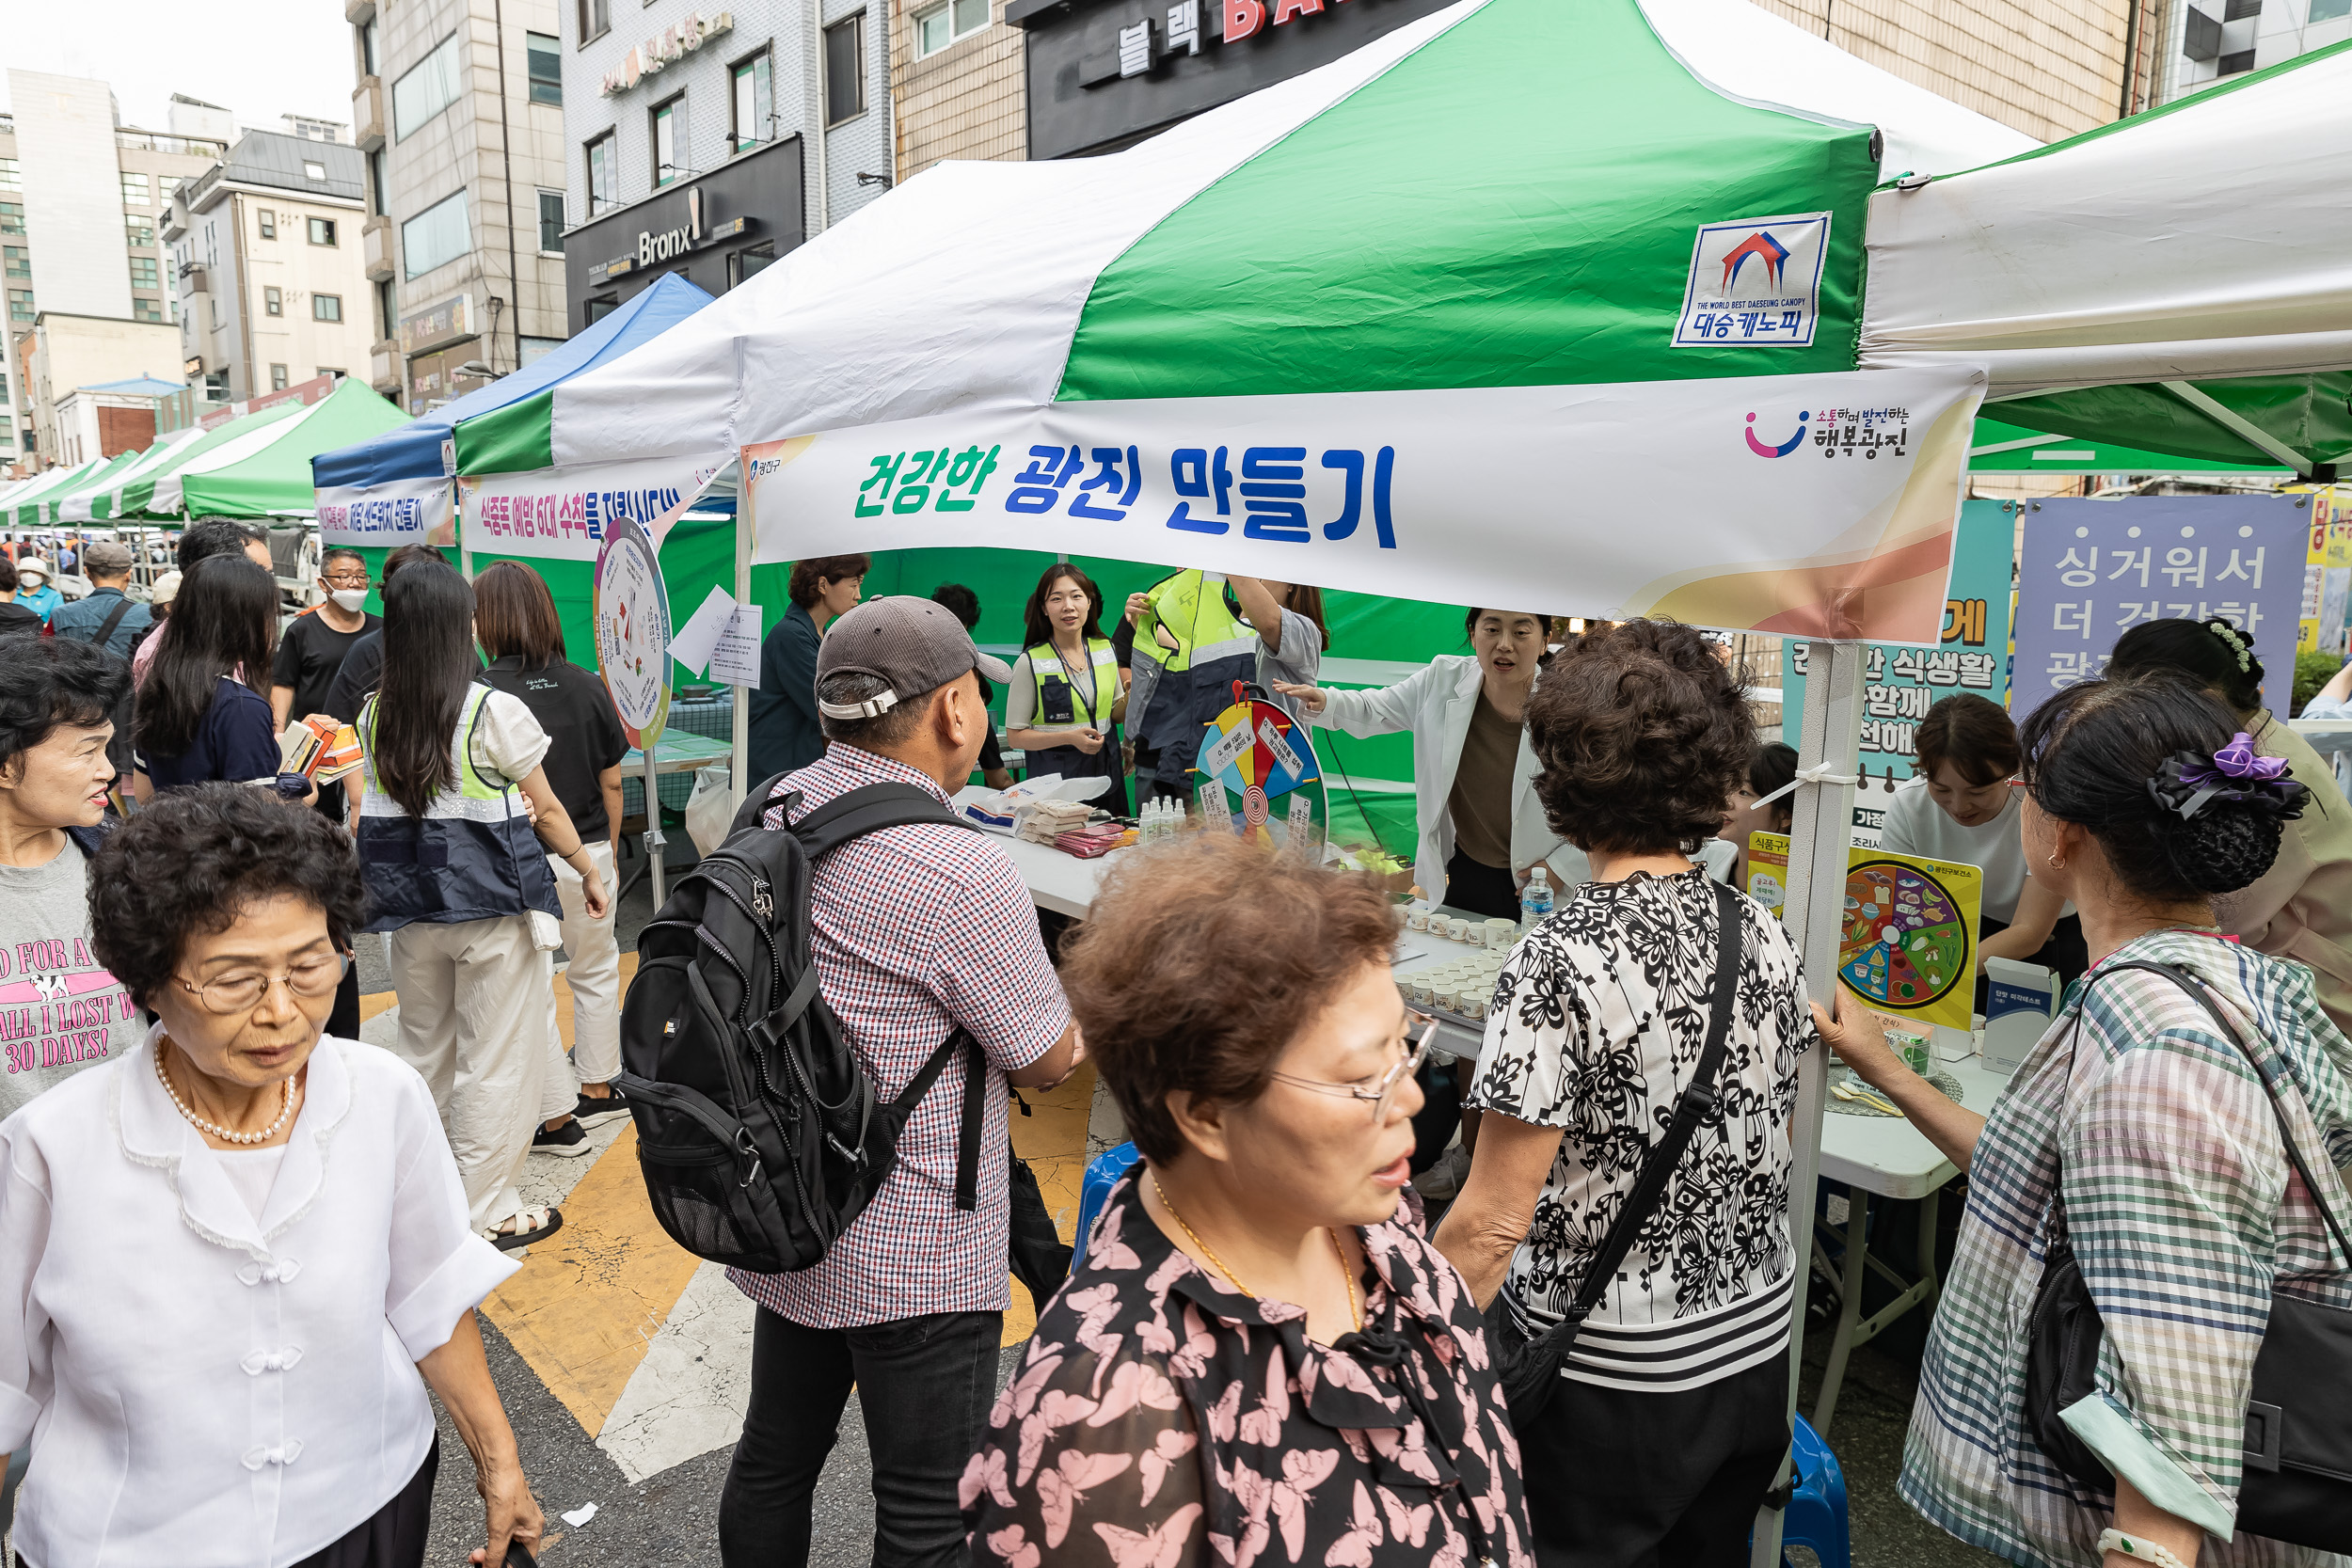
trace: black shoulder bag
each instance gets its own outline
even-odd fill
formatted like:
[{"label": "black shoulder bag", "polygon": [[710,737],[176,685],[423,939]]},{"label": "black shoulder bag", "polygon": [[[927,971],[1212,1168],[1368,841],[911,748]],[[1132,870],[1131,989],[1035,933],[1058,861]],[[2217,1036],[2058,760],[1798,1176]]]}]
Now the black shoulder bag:
[{"label": "black shoulder bag", "polygon": [[[2352,1552],[2352,1310],[2274,1291],[2265,1336],[2253,1367],[2236,1518],[2237,1531],[2330,1552]],[[2062,1419],[2061,1411],[2094,1393],[2103,1322],[2067,1239],[2059,1199],[2054,1193],[2052,1234],[2029,1322],[2025,1424],[2040,1449],[2074,1481],[2095,1491],[2112,1491],[2113,1474]],[[2236,1029],[2199,980],[2176,965],[2127,961],[2100,974],[2142,968],[2181,985],[2211,1015],[2219,1033],[2246,1055],[2273,1109],[2288,1161],[2315,1203],[2337,1247],[2352,1259],[2352,1243],[2298,1148],[2278,1096]]]},{"label": "black shoulder bag", "polygon": [[1582,1325],[1597,1306],[1643,1227],[1659,1207],[1680,1159],[1702,1122],[1714,1113],[1722,1098],[1715,1083],[1727,1052],[1729,1027],[1735,1011],[1737,974],[1744,930],[1741,898],[1725,885],[1709,881],[1720,910],[1719,939],[1706,1039],[1690,1084],[1678,1097],[1666,1132],[1644,1158],[1637,1182],[1591,1262],[1566,1316],[1544,1335],[1511,1352],[1499,1344],[1499,1376],[1515,1423],[1532,1421],[1549,1402]]}]

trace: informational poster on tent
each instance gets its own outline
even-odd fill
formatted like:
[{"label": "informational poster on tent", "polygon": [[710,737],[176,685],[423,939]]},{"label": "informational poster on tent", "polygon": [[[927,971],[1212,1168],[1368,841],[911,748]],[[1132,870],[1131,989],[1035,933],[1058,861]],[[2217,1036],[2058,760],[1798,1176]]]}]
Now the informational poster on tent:
[{"label": "informational poster on tent", "polygon": [[596,562],[618,524],[638,523],[657,544],[734,456],[727,452],[677,458],[654,458],[611,464],[460,478],[460,505],[469,544],[475,552],[504,556]]},{"label": "informational poster on tent", "polygon": [[656,743],[665,721],[670,694],[666,677],[671,629],[667,596],[653,539],[634,520],[623,520],[611,531],[596,560],[592,601],[598,666],[617,715],[632,745],[648,750]]},{"label": "informational poster on tent", "polygon": [[[1982,873],[1978,867],[1855,846],[1850,851],[1838,962],[1838,980],[1872,1009],[1899,1020],[1970,1032],[1973,1021],[1977,946],[1981,920]],[[1747,892],[1778,915],[1785,901],[1789,841],[1785,835],[1758,832],[1751,834]]]},{"label": "informational poster on tent", "polygon": [[2308,529],[2303,603],[2297,640],[2297,652],[2322,651],[2341,656],[2346,652],[2347,595],[2352,589],[2352,498],[2328,487],[2312,493]]},{"label": "informational poster on tent", "polygon": [[2310,511],[2307,498],[2295,496],[2201,497],[2046,499],[2028,504],[2019,562],[2012,712],[2020,721],[2049,696],[2074,684],[2101,677],[2118,639],[2134,626],[2161,619],[2227,618],[2251,636],[2254,656],[2266,668],[2272,698],[2283,702],[2291,677],[2304,596]]},{"label": "informational poster on tent", "polygon": [[[1874,641],[1866,648],[1859,756],[1861,780],[1852,803],[1857,842],[1874,845],[1893,789],[1915,771],[1916,731],[1936,701],[1955,693],[1971,692],[2005,705],[2008,698],[2010,586],[2014,529],[2013,503],[1972,499],[1963,505],[1940,641],[1933,649]],[[1810,658],[1807,641],[1784,640],[1781,685],[1785,737],[1792,737],[1803,705]]]},{"label": "informational poster on tent", "polygon": [[[1682,310],[1673,338],[1674,346],[1810,346],[1818,314],[1820,282],[1828,248],[1833,214],[1820,212],[1804,214],[1750,218],[1703,225],[1697,230]],[[1856,425],[1856,441],[1868,431]],[[1812,438],[1817,446],[1825,444],[1818,432]]]},{"label": "informational poster on tent", "polygon": [[[1726,630],[1939,642],[1967,442],[1983,381],[1972,369],[1933,369],[1618,385],[1066,403],[1034,410],[944,416],[746,446],[745,503],[754,506],[761,562],[845,551],[983,545],[1145,560],[1395,596],[1516,606],[1582,616],[1661,615]],[[1663,431],[1675,436],[1681,496],[1726,498],[1702,506],[1662,498],[1650,473],[1623,453],[1656,446]],[[1883,437],[1848,458],[1843,431],[1867,425]]]},{"label": "informational poster on tent", "polygon": [[454,497],[452,482],[442,476],[389,481],[366,486],[321,487],[316,492],[321,541],[326,546],[391,547],[411,544],[451,545],[454,543]]}]

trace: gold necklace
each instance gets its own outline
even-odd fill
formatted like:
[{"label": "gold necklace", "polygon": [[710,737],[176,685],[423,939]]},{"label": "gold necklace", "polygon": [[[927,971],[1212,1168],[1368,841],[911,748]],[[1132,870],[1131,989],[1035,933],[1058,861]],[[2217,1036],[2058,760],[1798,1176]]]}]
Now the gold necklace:
[{"label": "gold necklace", "polygon": [[[1254,1300],[1261,1297],[1243,1283],[1225,1262],[1192,1228],[1168,1197],[1154,1172],[1151,1176],[1153,1191],[1163,1207],[1190,1242],[1227,1279],[1238,1292]],[[1344,1250],[1335,1230],[1325,1227],[1341,1265],[1353,1327],[1359,1333],[1362,1328],[1362,1316]]]}]

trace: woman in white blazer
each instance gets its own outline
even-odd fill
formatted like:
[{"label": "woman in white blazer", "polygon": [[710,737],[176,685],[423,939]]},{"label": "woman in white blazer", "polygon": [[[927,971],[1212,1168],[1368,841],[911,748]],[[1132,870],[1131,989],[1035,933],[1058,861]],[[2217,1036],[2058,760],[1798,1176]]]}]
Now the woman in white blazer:
[{"label": "woman in white blazer", "polygon": [[1506,919],[1518,917],[1518,887],[1534,863],[1549,862],[1555,883],[1565,874],[1582,880],[1581,858],[1551,833],[1531,788],[1538,768],[1525,738],[1521,715],[1546,648],[1552,618],[1542,614],[1474,608],[1465,617],[1473,655],[1439,656],[1422,671],[1393,686],[1359,691],[1275,684],[1313,724],[1365,737],[1402,731],[1412,733],[1418,829],[1415,879],[1428,900]]},{"label": "woman in white blazer", "polygon": [[430,1384],[474,1456],[488,1528],[471,1560],[503,1563],[510,1543],[535,1547],[542,1526],[485,1362],[472,1310],[516,1265],[472,1231],[456,1169],[424,1081],[389,1052],[324,1035],[363,897],[352,842],[326,819],[236,784],[210,784],[164,796],[109,838],[91,862],[91,947],[121,989],[72,997],[91,1016],[139,1004],[159,1016],[142,1044],[51,1089],[0,1123],[0,1449],[30,1449],[11,1544],[24,1568],[418,1568],[424,1551],[438,1450]]}]

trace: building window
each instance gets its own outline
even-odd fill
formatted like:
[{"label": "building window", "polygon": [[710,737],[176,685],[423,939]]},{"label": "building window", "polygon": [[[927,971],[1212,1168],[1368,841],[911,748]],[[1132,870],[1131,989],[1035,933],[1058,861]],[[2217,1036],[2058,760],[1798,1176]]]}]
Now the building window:
[{"label": "building window", "polygon": [[282,291],[277,287],[263,287],[265,315],[273,317],[282,316]]},{"label": "building window", "polygon": [[271,389],[275,391],[287,389],[290,384],[288,366],[281,363],[273,363],[270,368]]},{"label": "building window", "polygon": [[733,84],[731,146],[738,152],[770,139],[772,134],[772,97],[771,56],[765,49],[750,58],[737,63],[732,70]]},{"label": "building window", "polygon": [[2249,71],[2255,69],[2256,50],[2250,49],[2221,55],[2217,62],[2217,76],[2226,76]]},{"label": "building window", "polygon": [[618,294],[605,294],[590,297],[583,302],[584,320],[587,325],[592,325],[612,313],[618,308]]},{"label": "building window", "polygon": [[614,135],[609,133],[586,145],[588,214],[592,216],[617,204],[617,149]]},{"label": "building window", "polygon": [[826,87],[825,103],[829,125],[837,124],[863,114],[866,106],[865,13],[861,12],[824,29]]},{"label": "building window", "polygon": [[459,93],[460,63],[459,35],[453,33],[392,86],[394,141],[405,140],[455,101]]},{"label": "building window", "polygon": [[146,218],[131,217],[126,220],[128,244],[133,247],[152,248],[155,243],[153,227]]},{"label": "building window", "polygon": [[119,177],[122,198],[125,206],[150,206],[151,182],[148,174],[137,172],[122,172]]},{"label": "building window", "polygon": [[564,197],[561,192],[542,191],[538,192],[539,248],[544,253],[559,253],[564,249]]},{"label": "building window", "polygon": [[312,216],[308,219],[309,243],[314,245],[334,246],[338,244],[336,220]]},{"label": "building window", "polygon": [[18,322],[32,322],[36,316],[33,291],[27,290],[8,290],[8,294],[10,320]]},{"label": "building window", "polygon": [[380,341],[389,341],[397,337],[396,299],[393,283],[389,278],[374,284],[380,327]]},{"label": "building window", "polygon": [[651,112],[651,140],[653,158],[653,186],[658,190],[675,182],[683,171],[676,162],[675,134],[682,105],[681,94],[655,107]]},{"label": "building window", "polygon": [[2308,24],[2313,24],[2352,15],[2352,0],[2311,0],[2308,15]]},{"label": "building window", "polygon": [[10,278],[30,279],[32,275],[29,263],[29,253],[27,247],[11,245],[0,250],[0,256],[5,258],[5,275]]},{"label": "building window", "polygon": [[402,225],[402,245],[405,277],[413,279],[464,255],[469,247],[469,230],[464,193],[462,189]]},{"label": "building window", "polygon": [[155,257],[135,256],[129,259],[132,286],[135,289],[160,290],[161,284],[159,264]]},{"label": "building window", "polygon": [[917,13],[914,21],[917,57],[934,54],[955,42],[982,31],[991,24],[991,0],[944,0],[939,4]]},{"label": "building window", "polygon": [[580,37],[582,44],[600,37],[610,29],[610,0],[579,0],[578,9]]},{"label": "building window", "polygon": [[529,32],[526,36],[530,98],[532,102],[558,105],[563,102],[561,77],[560,39]]},{"label": "building window", "polygon": [[134,296],[134,319],[140,322],[162,324],[167,318],[160,300],[143,296]]},{"label": "building window", "polygon": [[260,238],[266,240],[274,240],[278,237],[276,220],[274,211],[268,208],[256,208]]},{"label": "building window", "polygon": [[19,160],[11,157],[0,157],[0,190],[22,190]]},{"label": "building window", "polygon": [[372,77],[379,75],[379,35],[377,19],[372,15],[369,20],[357,28],[362,75]]},{"label": "building window", "polygon": [[0,234],[23,236],[24,232],[24,208],[22,202],[0,202]]},{"label": "building window", "polygon": [[340,323],[343,320],[342,300],[340,295],[319,293],[315,293],[311,295],[313,308],[313,320],[325,323]]},{"label": "building window", "polygon": [[311,182],[325,182],[327,177],[326,168],[323,162],[312,160],[305,160],[303,164],[305,179]]},{"label": "building window", "polygon": [[775,241],[768,240],[743,246],[730,254],[727,261],[728,286],[732,288],[739,285],[772,264],[776,259]]}]

